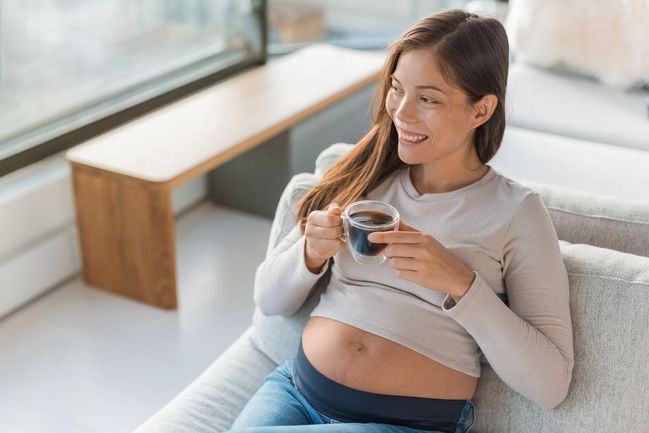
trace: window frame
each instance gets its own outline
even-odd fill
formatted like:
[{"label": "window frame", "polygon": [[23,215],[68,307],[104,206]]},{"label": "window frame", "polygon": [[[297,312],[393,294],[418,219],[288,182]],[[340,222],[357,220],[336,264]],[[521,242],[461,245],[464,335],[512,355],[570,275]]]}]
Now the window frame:
[{"label": "window frame", "polygon": [[0,159],[0,177],[80,144],[92,138],[174,102],[253,67],[265,64],[268,59],[268,0],[257,0],[259,19],[261,26],[261,49],[259,54],[244,61],[178,86],[138,103],[136,103],[50,139],[45,140],[35,145]]}]

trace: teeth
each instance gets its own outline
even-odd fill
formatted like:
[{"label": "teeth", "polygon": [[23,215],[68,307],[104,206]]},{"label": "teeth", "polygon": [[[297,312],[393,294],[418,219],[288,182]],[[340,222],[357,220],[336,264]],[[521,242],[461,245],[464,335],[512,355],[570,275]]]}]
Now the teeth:
[{"label": "teeth", "polygon": [[416,135],[412,136],[403,134],[402,137],[403,138],[408,141],[415,142],[423,141],[423,140],[427,138],[427,136],[423,135]]}]

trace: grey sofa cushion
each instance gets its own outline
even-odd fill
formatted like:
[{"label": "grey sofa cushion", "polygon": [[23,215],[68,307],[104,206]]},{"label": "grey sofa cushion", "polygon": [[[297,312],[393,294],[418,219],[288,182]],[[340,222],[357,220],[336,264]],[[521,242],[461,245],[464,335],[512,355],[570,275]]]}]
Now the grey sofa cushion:
[{"label": "grey sofa cushion", "polygon": [[593,80],[575,75],[546,70],[517,61],[510,66],[508,81],[507,112],[509,124],[522,128],[586,140],[645,150],[649,150],[648,91],[625,92],[605,86]]},{"label": "grey sofa cushion", "polygon": [[338,159],[353,148],[354,144],[344,143],[335,143],[323,150],[318,156],[316,160],[314,172],[316,179],[321,178],[325,173],[334,163]]},{"label": "grey sofa cushion", "polygon": [[299,200],[317,181],[317,177],[312,173],[299,173],[292,177],[280,197],[276,210],[274,219],[272,224],[268,242],[266,255],[267,257],[281,239],[295,226],[297,211],[294,207],[296,206]]},{"label": "grey sofa cushion", "polygon": [[169,403],[135,431],[135,433],[210,433],[226,431],[250,398],[263,382],[263,378],[277,366],[253,344],[250,338],[253,329],[250,328],[233,344],[192,383]]},{"label": "grey sofa cushion", "polygon": [[[251,337],[255,344],[276,363],[280,364],[296,354],[302,331],[311,312],[319,300],[319,295],[329,282],[331,270],[328,270],[317,282],[313,292],[298,312],[291,316],[266,316],[257,307],[253,317],[254,332]],[[267,255],[271,252],[281,239],[295,226],[297,211],[295,206],[299,200],[317,181],[317,177],[312,173],[301,173],[293,177],[287,185],[280,198],[270,232]]]},{"label": "grey sofa cushion", "polygon": [[569,274],[571,311],[574,332],[575,364],[571,386],[566,400],[552,410],[544,411],[512,391],[500,380],[489,366],[484,366],[475,399],[477,410],[476,433],[531,432],[537,433],[574,432],[623,432],[646,431],[645,415],[649,410],[649,401],[646,397],[646,390],[649,385],[649,369],[646,364],[649,357],[649,285],[649,258],[586,245],[577,245],[561,242],[561,251]]},{"label": "grey sofa cushion", "polygon": [[524,182],[529,186],[539,192],[550,214],[559,238],[572,243],[582,243],[616,250],[642,256],[649,257],[649,202],[633,201],[605,196],[601,196],[530,182]]}]

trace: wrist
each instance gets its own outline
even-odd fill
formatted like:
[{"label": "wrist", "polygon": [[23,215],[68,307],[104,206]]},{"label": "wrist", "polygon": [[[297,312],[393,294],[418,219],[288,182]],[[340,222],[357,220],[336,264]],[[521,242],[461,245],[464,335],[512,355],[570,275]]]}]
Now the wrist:
[{"label": "wrist", "polygon": [[305,242],[305,247],[304,254],[305,264],[308,270],[314,274],[318,274],[321,272],[323,265],[327,262],[327,258],[323,258],[316,253],[312,251],[308,245],[308,242]]},{"label": "wrist", "polygon": [[476,276],[475,272],[469,270],[463,273],[458,279],[454,289],[449,293],[453,299],[457,302],[464,296],[474,282]]}]

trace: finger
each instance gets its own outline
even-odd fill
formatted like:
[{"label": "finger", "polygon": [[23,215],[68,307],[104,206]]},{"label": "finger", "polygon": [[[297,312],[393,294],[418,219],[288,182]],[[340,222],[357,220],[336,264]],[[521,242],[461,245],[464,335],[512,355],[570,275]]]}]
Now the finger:
[{"label": "finger", "polygon": [[322,239],[337,239],[343,236],[343,230],[341,226],[333,227],[324,227],[316,225],[310,225],[307,229],[305,233],[306,235]]},{"label": "finger", "polygon": [[332,202],[328,207],[327,211],[329,214],[340,215],[342,212],[342,210],[338,203]]},{"label": "finger", "polygon": [[413,227],[408,225],[401,220],[399,222],[399,231],[406,231],[419,232],[419,230]]},{"label": "finger", "polygon": [[391,258],[395,257],[410,258],[414,258],[418,257],[419,249],[413,246],[413,244],[391,244],[383,250],[383,254],[387,257]]},{"label": "finger", "polygon": [[326,226],[329,227],[342,227],[342,219],[340,216],[333,214],[330,214],[326,215]]},{"label": "finger", "polygon": [[401,231],[387,231],[383,232],[375,232],[369,235],[368,238],[371,242],[378,243],[417,243],[421,242],[421,232]]},{"label": "finger", "polygon": [[339,216],[330,214],[325,211],[317,211],[312,219],[312,223],[319,226],[324,227],[336,227],[342,225],[342,218]]},{"label": "finger", "polygon": [[313,239],[310,243],[312,249],[317,252],[326,253],[330,252],[332,253],[337,251],[340,249],[342,240],[338,239]]}]

